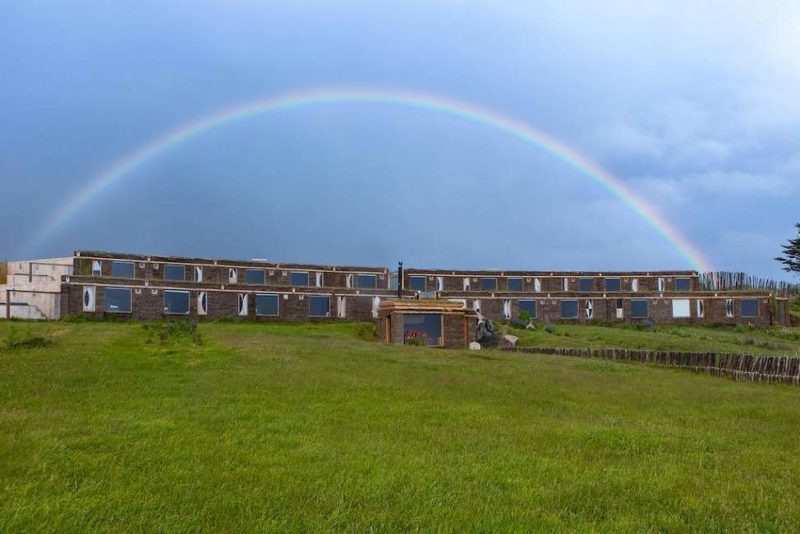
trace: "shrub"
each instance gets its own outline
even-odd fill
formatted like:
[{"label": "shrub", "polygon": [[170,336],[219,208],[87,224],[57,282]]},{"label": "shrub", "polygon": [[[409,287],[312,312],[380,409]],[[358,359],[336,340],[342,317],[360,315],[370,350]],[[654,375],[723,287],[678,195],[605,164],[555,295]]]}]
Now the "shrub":
[{"label": "shrub", "polygon": [[356,334],[359,339],[366,341],[377,341],[378,337],[377,326],[373,323],[364,323],[359,326]]},{"label": "shrub", "polygon": [[20,334],[13,325],[4,336],[0,340],[0,346],[7,350],[27,349],[49,346],[52,342],[51,338],[38,335],[34,335],[30,333]]}]

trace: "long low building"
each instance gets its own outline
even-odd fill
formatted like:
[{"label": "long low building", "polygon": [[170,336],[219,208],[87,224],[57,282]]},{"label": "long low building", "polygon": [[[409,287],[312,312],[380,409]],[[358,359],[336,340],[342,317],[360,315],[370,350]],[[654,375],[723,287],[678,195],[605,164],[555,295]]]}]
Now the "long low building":
[{"label": "long low building", "polygon": [[[9,263],[9,280],[20,278],[26,285],[16,293],[5,287],[6,317],[17,316],[11,310],[37,298],[42,311],[37,317],[52,319],[82,314],[96,319],[110,316],[149,320],[183,316],[201,319],[233,319],[261,321],[353,320],[369,321],[378,319],[381,302],[401,298],[436,299],[457,302],[494,320],[528,317],[537,322],[651,322],[656,323],[789,325],[788,299],[765,290],[710,291],[703,287],[696,271],[633,272],[485,271],[404,269],[401,276],[385,267],[353,267],[160,256],[76,250],[72,258]],[[41,280],[41,294],[37,295],[37,280]]]}]

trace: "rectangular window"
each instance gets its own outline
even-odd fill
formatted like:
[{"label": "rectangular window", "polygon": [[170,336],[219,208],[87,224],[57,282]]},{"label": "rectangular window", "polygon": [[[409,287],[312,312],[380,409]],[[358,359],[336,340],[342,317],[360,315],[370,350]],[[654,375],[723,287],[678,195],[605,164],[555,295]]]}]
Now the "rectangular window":
[{"label": "rectangular window", "polygon": [[104,290],[104,311],[110,313],[131,313],[131,288],[118,288],[106,287]]},{"label": "rectangular window", "polygon": [[442,319],[440,314],[404,314],[403,319],[404,341],[408,341],[415,340],[420,341],[430,346],[438,346],[441,344],[442,328]]},{"label": "rectangular window", "polygon": [[758,308],[759,308],[757,299],[742,299],[741,302],[741,316],[744,318],[754,318],[758,316]]},{"label": "rectangular window", "polygon": [[519,308],[519,312],[527,312],[531,319],[536,319],[536,301],[532,300],[520,300],[518,304]]},{"label": "rectangular window", "polygon": [[373,274],[358,274],[356,280],[356,287],[366,289],[373,289],[377,287],[377,276]]},{"label": "rectangular window", "polygon": [[189,303],[190,295],[188,291],[176,291],[166,290],[163,292],[164,298],[164,314],[170,314],[189,315]]},{"label": "rectangular window", "polygon": [[245,272],[245,282],[248,284],[265,285],[266,279],[266,273],[264,270],[256,269],[247,269]]},{"label": "rectangular window", "polygon": [[257,294],[255,297],[256,316],[279,316],[279,299],[278,295],[272,294]]},{"label": "rectangular window", "polygon": [[483,291],[487,291],[496,290],[497,286],[497,278],[482,278],[480,281],[480,289]]},{"label": "rectangular window", "polygon": [[97,260],[93,260],[92,263],[92,276],[96,276],[97,277],[102,276],[102,264],[101,262]]},{"label": "rectangular window", "polygon": [[562,319],[573,319],[578,318],[578,300],[565,300],[560,302],[560,310]]},{"label": "rectangular window", "polygon": [[290,285],[292,286],[307,287],[309,284],[309,272],[290,272]]},{"label": "rectangular window", "polygon": [[133,262],[112,261],[111,266],[111,276],[118,278],[135,278],[135,263]]},{"label": "rectangular window", "polygon": [[426,278],[423,276],[409,276],[408,280],[409,282],[409,289],[415,291],[422,291],[422,292],[426,291]]},{"label": "rectangular window", "polygon": [[579,281],[579,291],[584,292],[589,292],[594,291],[594,278],[580,278]]},{"label": "rectangular window", "polygon": [[507,285],[508,291],[523,291],[523,278],[507,278]]},{"label": "rectangular window", "polygon": [[672,301],[672,312],[673,318],[690,318],[691,315],[690,310],[690,301],[687,299],[676,299]]},{"label": "rectangular window", "polygon": [[687,278],[676,278],[675,281],[675,291],[691,291],[691,279]]},{"label": "rectangular window", "polygon": [[631,318],[649,318],[649,302],[646,300],[631,300]]},{"label": "rectangular window", "polygon": [[171,265],[167,264],[169,265],[164,265],[163,274],[164,280],[179,281],[185,280],[185,267],[181,265]]},{"label": "rectangular window", "polygon": [[389,290],[396,291],[398,288],[398,281],[399,279],[397,274],[390,274],[389,279]]},{"label": "rectangular window", "polygon": [[618,278],[606,278],[604,281],[605,292],[617,292],[621,291],[621,280]]},{"label": "rectangular window", "polygon": [[330,310],[330,301],[328,296],[311,296],[309,299],[309,315],[312,317],[328,317]]}]

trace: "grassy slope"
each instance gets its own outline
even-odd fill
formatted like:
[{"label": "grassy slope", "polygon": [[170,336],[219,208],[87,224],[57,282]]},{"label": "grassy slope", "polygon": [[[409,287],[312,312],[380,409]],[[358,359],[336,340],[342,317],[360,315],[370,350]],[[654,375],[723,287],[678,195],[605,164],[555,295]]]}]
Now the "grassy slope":
[{"label": "grassy slope", "polygon": [[652,330],[634,328],[630,325],[604,326],[553,325],[554,332],[548,333],[541,325],[534,331],[506,327],[504,331],[520,337],[520,346],[560,347],[567,348],[598,348],[613,347],[656,350],[727,352],[763,355],[800,355],[800,330],[784,328],[757,329],[743,328],[723,328],[680,326],[660,326]]},{"label": "grassy slope", "polygon": [[131,528],[168,530],[274,528],[302,531],[324,529],[423,529],[478,530],[501,529],[644,529],[653,526],[674,530],[798,530],[800,523],[800,388],[739,383],[680,371],[616,362],[506,354],[492,351],[478,353],[384,346],[356,339],[357,325],[203,325],[204,344],[149,341],[141,325],[78,324],[0,325],[0,335],[12,326],[51,334],[51,347],[0,351],[0,531]]}]

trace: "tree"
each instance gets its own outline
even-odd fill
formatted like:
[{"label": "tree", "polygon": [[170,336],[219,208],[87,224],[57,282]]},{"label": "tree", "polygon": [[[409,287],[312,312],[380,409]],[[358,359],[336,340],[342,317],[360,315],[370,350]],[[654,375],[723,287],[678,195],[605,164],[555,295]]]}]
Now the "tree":
[{"label": "tree", "polygon": [[775,258],[775,259],[784,265],[783,269],[788,272],[800,273],[800,222],[795,226],[798,230],[798,237],[794,239],[790,239],[787,244],[782,246],[785,255]]}]

